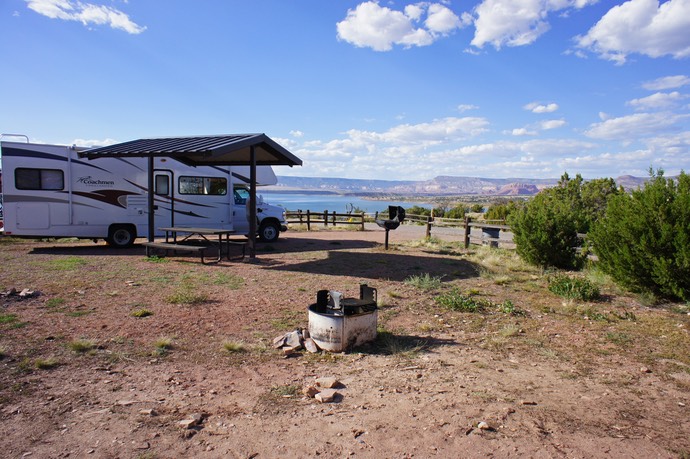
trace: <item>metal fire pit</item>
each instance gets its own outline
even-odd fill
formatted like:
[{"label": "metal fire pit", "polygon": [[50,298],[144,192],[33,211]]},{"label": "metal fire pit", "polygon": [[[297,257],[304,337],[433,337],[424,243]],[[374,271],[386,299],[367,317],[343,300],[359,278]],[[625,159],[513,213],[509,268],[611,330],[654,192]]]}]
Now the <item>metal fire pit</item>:
[{"label": "metal fire pit", "polygon": [[360,298],[343,298],[340,292],[324,290],[317,291],[317,302],[308,307],[309,319],[309,335],[322,350],[334,352],[343,352],[375,339],[377,335],[377,291],[363,283],[360,287]]},{"label": "metal fire pit", "polygon": [[398,206],[389,206],[389,220],[375,220],[378,226],[385,229],[385,249],[388,250],[389,231],[397,229],[402,222],[405,218],[405,208]]}]

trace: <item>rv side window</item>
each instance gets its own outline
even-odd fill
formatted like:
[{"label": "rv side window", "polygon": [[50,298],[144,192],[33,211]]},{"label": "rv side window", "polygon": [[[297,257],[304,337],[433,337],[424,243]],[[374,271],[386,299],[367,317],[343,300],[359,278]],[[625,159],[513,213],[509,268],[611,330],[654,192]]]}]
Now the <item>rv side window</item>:
[{"label": "rv side window", "polygon": [[168,196],[170,195],[169,182],[169,177],[166,175],[155,175],[155,189],[154,191],[156,195]]},{"label": "rv side window", "polygon": [[26,190],[64,190],[64,178],[63,171],[59,170],[49,169],[17,168],[15,171],[15,185],[17,189]]},{"label": "rv side window", "polygon": [[227,179],[218,177],[201,177],[181,176],[179,179],[179,193],[182,194],[205,195],[225,195],[227,192]]}]

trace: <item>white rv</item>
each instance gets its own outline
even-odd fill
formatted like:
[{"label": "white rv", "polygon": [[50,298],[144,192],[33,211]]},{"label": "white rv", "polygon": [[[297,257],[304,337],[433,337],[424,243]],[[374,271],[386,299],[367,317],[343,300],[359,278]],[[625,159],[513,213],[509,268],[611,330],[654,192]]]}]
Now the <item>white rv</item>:
[{"label": "white rv", "polygon": [[[126,247],[134,243],[135,239],[148,235],[148,183],[146,158],[106,158],[91,160],[80,158],[78,153],[86,148],[2,141],[0,145],[2,196],[4,234],[22,237],[75,237],[94,240],[103,239],[113,246]],[[170,158],[154,158],[154,219],[156,227],[182,226],[231,229],[240,234],[248,234],[247,206],[249,167],[222,167],[206,166],[192,167]],[[259,238],[270,243],[278,238],[281,231],[287,230],[284,208],[267,204],[257,197],[257,224]],[[270,166],[259,166],[257,170],[257,185],[274,185],[278,181]]]}]

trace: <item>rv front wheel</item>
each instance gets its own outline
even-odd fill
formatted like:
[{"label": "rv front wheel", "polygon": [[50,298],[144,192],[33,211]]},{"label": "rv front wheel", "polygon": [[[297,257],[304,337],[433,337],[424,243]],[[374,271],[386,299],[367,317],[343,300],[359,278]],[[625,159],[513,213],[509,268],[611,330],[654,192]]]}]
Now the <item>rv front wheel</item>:
[{"label": "rv front wheel", "polygon": [[117,248],[124,248],[132,246],[136,237],[136,231],[134,227],[129,225],[114,225],[110,227],[107,243]]},{"label": "rv front wheel", "polygon": [[261,223],[259,229],[258,234],[262,241],[270,243],[276,241],[279,237],[280,231],[280,227],[276,222],[270,221],[266,221]]}]

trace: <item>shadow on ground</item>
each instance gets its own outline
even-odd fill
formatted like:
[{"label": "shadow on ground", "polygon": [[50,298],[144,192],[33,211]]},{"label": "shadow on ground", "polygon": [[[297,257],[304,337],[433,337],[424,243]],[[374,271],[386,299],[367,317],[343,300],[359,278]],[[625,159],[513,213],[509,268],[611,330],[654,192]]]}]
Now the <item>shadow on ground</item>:
[{"label": "shadow on ground", "polygon": [[457,346],[461,345],[457,341],[450,339],[445,339],[428,336],[424,337],[412,335],[405,335],[395,334],[385,331],[379,331],[376,340],[358,347],[355,350],[361,353],[375,355],[389,355],[412,354],[422,352],[430,352],[439,347],[444,346]]},{"label": "shadow on ground", "polygon": [[302,272],[307,273],[338,276],[350,276],[368,279],[382,279],[394,281],[402,281],[413,275],[426,274],[436,277],[441,277],[441,282],[448,282],[458,279],[464,279],[478,276],[478,271],[475,265],[465,260],[443,257],[415,255],[409,255],[392,252],[353,252],[341,250],[328,251],[328,255],[325,259],[311,260],[294,264],[284,264],[267,267],[267,269]]}]

